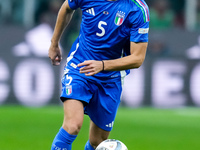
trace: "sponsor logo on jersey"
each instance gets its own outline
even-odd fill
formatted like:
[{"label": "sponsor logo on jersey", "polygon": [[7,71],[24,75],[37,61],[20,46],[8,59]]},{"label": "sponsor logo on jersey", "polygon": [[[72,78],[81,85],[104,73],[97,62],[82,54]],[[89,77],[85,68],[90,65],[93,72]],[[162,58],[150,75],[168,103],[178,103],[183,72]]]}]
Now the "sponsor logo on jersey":
[{"label": "sponsor logo on jersey", "polygon": [[72,63],[69,65],[76,69],[77,67],[77,65],[73,63]]},{"label": "sponsor logo on jersey", "polygon": [[91,9],[87,9],[86,12],[94,16],[95,16],[95,13],[94,8],[89,8]]},{"label": "sponsor logo on jersey", "polygon": [[72,93],[72,86],[71,85],[67,85],[66,88],[66,94],[69,95]]},{"label": "sponsor logo on jersey", "polygon": [[138,33],[143,34],[147,34],[149,32],[149,28],[139,28]]},{"label": "sponsor logo on jersey", "polygon": [[123,22],[125,17],[125,13],[121,11],[118,11],[117,13],[114,21],[116,25],[120,26]]},{"label": "sponsor logo on jersey", "polygon": [[104,16],[105,15],[108,15],[110,13],[107,11],[103,11]]}]

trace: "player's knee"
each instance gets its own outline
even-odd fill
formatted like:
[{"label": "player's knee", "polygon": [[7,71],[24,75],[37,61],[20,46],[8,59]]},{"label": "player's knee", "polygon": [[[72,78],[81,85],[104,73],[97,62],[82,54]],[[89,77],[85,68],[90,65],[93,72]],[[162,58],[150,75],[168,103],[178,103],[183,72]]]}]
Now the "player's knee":
[{"label": "player's knee", "polygon": [[69,134],[76,135],[78,134],[81,128],[82,124],[76,123],[68,123],[70,124],[65,123],[64,122],[63,127]]}]

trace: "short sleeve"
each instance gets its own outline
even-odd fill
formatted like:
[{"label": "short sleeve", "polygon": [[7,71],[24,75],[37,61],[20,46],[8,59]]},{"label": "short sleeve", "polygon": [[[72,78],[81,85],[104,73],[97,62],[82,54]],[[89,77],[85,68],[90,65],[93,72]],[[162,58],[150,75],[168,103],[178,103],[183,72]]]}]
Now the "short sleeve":
[{"label": "short sleeve", "polygon": [[81,0],[68,0],[69,7],[72,9],[76,9],[80,7]]},{"label": "short sleeve", "polygon": [[[130,41],[135,42],[148,42],[148,38],[149,26],[149,20],[146,19],[144,15],[140,10],[139,12],[135,13],[133,13],[130,17],[131,21],[132,19],[131,24],[130,37]],[[147,17],[149,17],[148,15]]]}]

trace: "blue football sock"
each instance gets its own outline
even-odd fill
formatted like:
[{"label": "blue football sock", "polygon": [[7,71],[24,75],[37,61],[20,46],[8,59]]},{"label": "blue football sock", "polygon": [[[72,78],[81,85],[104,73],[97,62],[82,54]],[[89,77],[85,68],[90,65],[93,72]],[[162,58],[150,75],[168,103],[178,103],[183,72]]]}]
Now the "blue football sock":
[{"label": "blue football sock", "polygon": [[54,139],[53,143],[52,144],[51,150],[59,150],[57,149],[66,150],[71,150],[71,146],[74,140],[76,139],[77,135],[71,135],[61,127],[61,128]]},{"label": "blue football sock", "polygon": [[89,140],[88,140],[85,146],[85,150],[95,150],[90,144]]}]

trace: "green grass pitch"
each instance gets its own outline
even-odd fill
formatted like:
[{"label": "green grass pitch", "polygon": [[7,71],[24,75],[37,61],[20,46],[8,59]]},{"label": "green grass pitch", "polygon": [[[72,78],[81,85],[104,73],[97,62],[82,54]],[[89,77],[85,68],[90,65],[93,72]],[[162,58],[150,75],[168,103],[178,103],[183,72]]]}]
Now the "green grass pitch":
[{"label": "green grass pitch", "polygon": [[[133,109],[129,108],[123,108],[121,107],[118,112],[113,130],[110,135],[109,138],[120,140],[126,144],[129,150],[200,150],[200,112],[199,108],[190,108],[168,109],[142,108]],[[48,106],[40,108],[30,108],[19,106],[0,106],[0,150],[50,150],[51,142],[62,124],[63,116],[63,110],[61,106]],[[85,143],[88,139],[88,132],[89,118],[85,115],[83,126],[79,134],[72,147],[73,150],[84,150]]]}]

